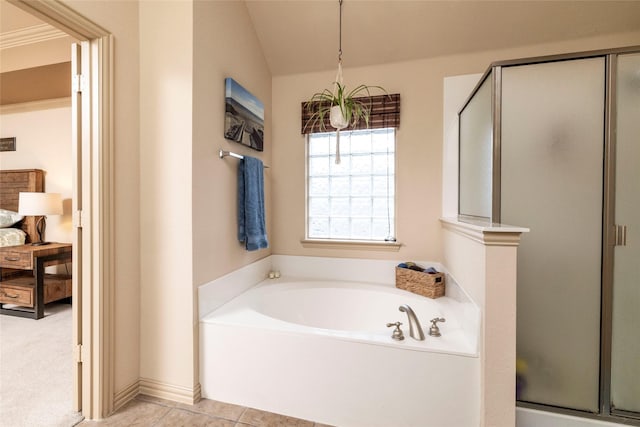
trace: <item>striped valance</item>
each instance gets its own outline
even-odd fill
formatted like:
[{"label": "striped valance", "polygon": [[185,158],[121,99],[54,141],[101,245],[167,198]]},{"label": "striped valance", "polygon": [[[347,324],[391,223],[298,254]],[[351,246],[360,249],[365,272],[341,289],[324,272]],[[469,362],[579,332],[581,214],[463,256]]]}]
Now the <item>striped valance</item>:
[{"label": "striped valance", "polygon": [[[348,126],[345,130],[390,128],[388,127],[399,128],[400,122],[400,94],[392,94],[390,95],[381,95],[353,98],[365,103],[370,109],[370,115],[368,128],[365,121],[361,120],[354,126]],[[329,118],[329,114],[325,115],[323,125],[319,120],[314,122],[312,119],[313,113],[322,105],[326,106],[326,103],[314,102],[307,106],[308,102],[302,102],[302,114],[301,133],[304,134],[324,132],[329,132],[335,130],[330,124]]]}]

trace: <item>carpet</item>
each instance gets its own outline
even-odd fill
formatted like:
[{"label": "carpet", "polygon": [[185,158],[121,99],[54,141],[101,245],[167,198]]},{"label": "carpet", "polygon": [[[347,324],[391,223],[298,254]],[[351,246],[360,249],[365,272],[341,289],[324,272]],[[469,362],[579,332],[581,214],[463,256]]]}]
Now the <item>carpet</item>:
[{"label": "carpet", "polygon": [[52,303],[45,306],[45,317],[39,320],[0,315],[0,427],[69,427],[74,425],[83,419],[81,414],[73,411],[72,356],[72,312],[70,304]]}]

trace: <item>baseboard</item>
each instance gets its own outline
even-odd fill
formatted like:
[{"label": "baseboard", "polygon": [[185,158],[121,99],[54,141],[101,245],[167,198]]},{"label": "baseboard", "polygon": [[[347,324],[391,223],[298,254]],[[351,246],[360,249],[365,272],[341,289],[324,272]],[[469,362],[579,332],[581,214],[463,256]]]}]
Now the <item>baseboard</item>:
[{"label": "baseboard", "polygon": [[114,399],[114,412],[121,408],[136,397],[140,392],[140,380],[136,380],[136,381],[121,391],[115,394]]},{"label": "baseboard", "polygon": [[139,381],[139,394],[141,394],[191,405],[198,402],[201,398],[201,387],[199,383],[193,388],[182,387],[168,384],[149,379],[141,378]]}]

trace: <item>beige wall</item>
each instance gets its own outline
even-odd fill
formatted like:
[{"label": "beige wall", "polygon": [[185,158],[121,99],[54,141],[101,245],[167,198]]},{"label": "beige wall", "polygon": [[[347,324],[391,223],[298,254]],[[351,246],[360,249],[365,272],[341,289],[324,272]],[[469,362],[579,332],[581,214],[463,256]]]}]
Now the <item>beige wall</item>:
[{"label": "beige wall", "polygon": [[[219,159],[218,150],[222,149],[259,158],[267,165],[271,165],[273,146],[271,135],[271,76],[245,6],[242,2],[207,2],[199,1],[195,3],[193,154],[193,228],[194,232],[193,251],[193,280],[196,287],[271,254],[271,249],[248,252],[237,239],[237,212],[236,197],[238,160],[233,158]],[[231,77],[264,103],[265,111],[265,130],[264,151],[260,152],[224,138],[225,77]],[[273,214],[271,199],[271,174],[274,168],[265,169],[265,211],[268,238],[273,242],[272,226]]]},{"label": "beige wall", "polygon": [[47,241],[72,242],[71,203],[72,189],[71,148],[71,102],[69,98],[63,99],[2,107],[0,111],[0,137],[16,137],[16,151],[0,153],[0,169],[6,170],[17,169],[42,169],[45,173],[44,181],[46,192],[62,193],[64,212],[63,216],[48,216],[45,237]]},{"label": "beige wall", "polygon": [[140,377],[189,391],[194,389],[194,335],[192,325],[193,311],[192,202],[192,185],[191,168],[193,104],[193,2],[140,2],[140,74],[145,77],[140,80],[140,160],[141,264]]},{"label": "beige wall", "polygon": [[[300,134],[300,103],[307,100],[310,95],[330,85],[335,75],[335,70],[319,73],[300,74],[273,77],[273,207],[273,249],[276,254],[395,259],[409,260],[413,259],[442,260],[442,242],[441,231],[437,220],[441,214],[442,187],[443,79],[447,76],[484,72],[491,62],[499,60],[640,44],[640,32],[533,46],[514,49],[489,51],[360,68],[344,68],[345,83],[352,88],[354,84],[382,85],[391,93],[401,93],[401,125],[397,135],[396,193],[397,197],[397,240],[404,245],[398,253],[391,252],[302,248],[299,240],[304,237],[305,223],[305,159],[304,138]],[[343,60],[348,64],[348,53]]]},{"label": "beige wall", "polygon": [[115,310],[114,314],[115,324],[115,388],[116,394],[137,381],[140,375],[140,237],[140,210],[139,163],[140,159],[139,128],[139,84],[138,3],[134,1],[103,1],[63,0],[68,6],[110,31],[114,37],[114,77],[115,85],[113,111],[114,127],[113,131],[115,172],[114,178],[115,194],[113,202],[115,211]]}]

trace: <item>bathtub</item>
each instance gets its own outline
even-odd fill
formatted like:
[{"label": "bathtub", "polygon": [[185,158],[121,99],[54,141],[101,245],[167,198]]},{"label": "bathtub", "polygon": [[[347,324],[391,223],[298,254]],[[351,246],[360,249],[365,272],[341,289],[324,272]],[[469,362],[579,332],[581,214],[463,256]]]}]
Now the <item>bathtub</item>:
[{"label": "bathtub", "polygon": [[[432,300],[385,285],[365,283],[283,278],[262,282],[202,318],[200,324],[200,374],[203,397],[242,405],[336,426],[414,426],[463,427],[480,425],[480,365],[478,354],[479,313],[468,305],[448,296]],[[411,306],[425,329],[426,341],[417,341],[409,336],[407,315],[397,309],[402,303]],[[439,324],[442,336],[437,338],[427,335],[431,318],[444,317],[447,321]],[[404,341],[391,339],[392,329],[385,325],[397,321],[403,322]]]}]

